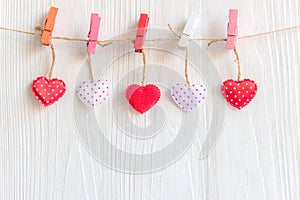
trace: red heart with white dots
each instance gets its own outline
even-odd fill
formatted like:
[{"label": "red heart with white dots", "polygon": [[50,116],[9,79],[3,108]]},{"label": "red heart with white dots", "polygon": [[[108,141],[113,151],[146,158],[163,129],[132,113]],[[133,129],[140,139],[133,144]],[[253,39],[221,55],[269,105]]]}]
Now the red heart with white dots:
[{"label": "red heart with white dots", "polygon": [[132,84],[126,88],[125,95],[126,98],[131,106],[138,112],[142,114],[147,111],[151,108],[157,103],[160,98],[160,91],[158,87],[154,85],[150,84],[145,86],[141,86],[136,84]]},{"label": "red heart with white dots", "polygon": [[227,101],[229,103],[234,107],[238,109],[241,109],[247,105],[253,99],[257,92],[257,87],[256,83],[252,80],[249,79],[245,79],[240,81],[229,80],[225,81],[221,87],[221,90],[222,94]]},{"label": "red heart with white dots", "polygon": [[109,93],[109,85],[107,80],[99,80],[95,81],[84,81],[78,84],[76,92],[81,101],[87,105],[91,107],[93,107],[103,103],[103,102],[107,101]]},{"label": "red heart with white dots", "polygon": [[35,96],[44,106],[48,106],[54,103],[60,99],[64,94],[66,90],[66,86],[64,82],[61,80],[55,78],[50,80],[45,77],[41,76],[32,82],[32,90]]},{"label": "red heart with white dots", "polygon": [[191,84],[189,85],[185,83],[177,83],[176,85],[172,86],[171,91],[171,95],[176,104],[184,111],[191,111],[199,104],[204,101],[206,94],[207,90],[203,84]]}]

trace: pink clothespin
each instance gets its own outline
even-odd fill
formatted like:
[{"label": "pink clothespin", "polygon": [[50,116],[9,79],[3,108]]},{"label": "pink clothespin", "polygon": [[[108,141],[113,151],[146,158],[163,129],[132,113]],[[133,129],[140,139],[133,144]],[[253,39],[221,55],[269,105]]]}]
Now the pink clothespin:
[{"label": "pink clothespin", "polygon": [[90,26],[90,30],[88,35],[89,39],[87,46],[88,46],[87,51],[89,54],[94,53],[95,53],[98,37],[99,29],[100,25],[100,21],[101,19],[97,13],[92,13],[91,15]]},{"label": "pink clothespin", "polygon": [[237,20],[238,10],[236,9],[230,9],[229,12],[229,21],[227,29],[227,36],[226,47],[228,50],[232,50],[234,49],[234,45],[236,38],[238,34],[237,27]]},{"label": "pink clothespin", "polygon": [[134,44],[135,52],[142,53],[142,51],[144,44],[146,34],[148,26],[149,20],[148,14],[141,13],[140,18],[138,25],[138,29],[136,34],[136,38]]}]

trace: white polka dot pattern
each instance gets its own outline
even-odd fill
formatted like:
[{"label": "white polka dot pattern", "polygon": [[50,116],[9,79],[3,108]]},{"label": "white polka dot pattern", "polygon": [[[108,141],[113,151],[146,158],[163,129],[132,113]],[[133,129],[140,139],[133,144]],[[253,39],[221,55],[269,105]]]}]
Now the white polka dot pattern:
[{"label": "white polka dot pattern", "polygon": [[88,106],[93,107],[103,103],[106,101],[107,101],[109,93],[109,85],[107,80],[98,80],[96,81],[85,81],[81,82],[78,84],[76,92],[81,101],[87,105]]},{"label": "white polka dot pattern", "polygon": [[257,87],[256,83],[252,80],[248,79],[240,80],[242,81],[236,81],[231,79],[226,81],[222,84],[221,90],[222,94],[227,101],[229,103],[234,107],[240,110],[241,109],[250,103],[251,100],[253,99],[257,92]]},{"label": "white polka dot pattern", "polygon": [[34,80],[32,84],[32,90],[37,100],[45,106],[48,106],[54,103],[60,99],[64,94],[66,90],[66,86],[64,82],[63,81],[56,78],[50,79],[50,80],[45,77],[41,76]]},{"label": "white polka dot pattern", "polygon": [[178,83],[172,87],[171,90],[171,95],[176,104],[184,111],[189,112],[187,111],[192,111],[196,106],[205,100],[206,93],[207,91],[206,87],[202,84],[194,84],[192,83],[189,85],[185,83]]}]

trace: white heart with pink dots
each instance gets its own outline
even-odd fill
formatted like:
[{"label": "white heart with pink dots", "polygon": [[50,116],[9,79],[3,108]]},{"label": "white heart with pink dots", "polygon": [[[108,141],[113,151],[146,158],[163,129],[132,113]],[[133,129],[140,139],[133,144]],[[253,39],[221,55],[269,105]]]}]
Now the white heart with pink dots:
[{"label": "white heart with pink dots", "polygon": [[202,84],[197,84],[191,83],[190,85],[186,83],[177,83],[177,84],[171,87],[171,95],[176,104],[184,111],[186,112],[191,111],[199,104],[205,100],[206,93],[207,91],[206,87]]},{"label": "white heart with pink dots", "polygon": [[81,101],[87,105],[88,106],[93,107],[103,103],[106,101],[107,101],[109,93],[109,85],[107,80],[98,80],[96,81],[85,81],[81,82],[78,84],[76,92]]}]

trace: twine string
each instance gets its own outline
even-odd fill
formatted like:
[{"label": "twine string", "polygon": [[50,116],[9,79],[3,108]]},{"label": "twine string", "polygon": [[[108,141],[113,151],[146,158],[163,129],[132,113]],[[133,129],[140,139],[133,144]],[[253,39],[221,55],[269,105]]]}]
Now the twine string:
[{"label": "twine string", "polygon": [[237,46],[235,42],[234,44],[234,52],[236,57],[236,61],[238,66],[238,75],[237,80],[240,81],[241,81],[241,63],[239,55],[237,48]]},{"label": "twine string", "polygon": [[[39,31],[41,33],[38,35],[42,36],[43,30],[41,27],[42,26],[37,25],[35,28],[35,30]],[[34,34],[34,32],[29,32],[23,31],[27,33],[28,34],[32,34],[30,33]],[[17,30],[17,32],[24,32],[21,30]],[[12,30],[13,30],[13,29],[12,28]]]},{"label": "twine string", "polygon": [[[53,71],[55,63],[56,58],[54,46],[52,42],[50,40],[49,42],[49,47],[50,45],[52,59],[51,64],[49,71],[48,77],[50,81],[52,79]],[[36,35],[42,36],[43,29],[42,29],[39,25],[35,27],[35,30],[40,31],[38,32],[42,32],[40,34],[36,33]],[[23,31],[21,30],[16,31],[18,32],[28,34],[32,34],[29,32]]]},{"label": "twine string", "polygon": [[[189,86],[190,84],[190,82],[188,72],[188,46],[186,46],[185,49],[185,76],[186,82]],[[180,32],[175,31],[171,25],[172,24],[168,24],[168,27],[171,32],[179,38],[180,38],[182,34],[178,33]]]},{"label": "twine string", "polygon": [[265,32],[254,34],[243,36],[237,37],[237,40],[251,38],[260,36],[272,34],[285,31],[289,30],[298,29],[300,28],[300,26],[290,26],[292,27],[288,27],[275,30],[271,31]]},{"label": "twine string", "polygon": [[[190,82],[188,72],[188,47],[189,46],[185,47],[185,76],[186,82],[189,86],[190,84]],[[171,32],[179,38],[180,38],[182,34],[181,34],[177,31],[175,31],[171,25],[172,24],[168,24],[168,27]]]},{"label": "twine string", "polygon": [[227,41],[227,38],[218,38],[210,40],[211,41],[207,44],[208,46],[208,47],[212,45],[214,43],[221,41]]},{"label": "twine string", "polygon": [[55,63],[56,55],[55,54],[55,50],[52,42],[49,42],[50,47],[51,51],[52,58],[51,67],[50,68],[48,78],[49,76],[49,80],[51,80],[52,76]]},{"label": "twine string", "polygon": [[171,32],[179,38],[180,38],[182,34],[178,33],[180,32],[175,31],[171,25],[172,24],[168,24],[168,27]]},{"label": "twine string", "polygon": [[37,36],[41,36],[43,34],[39,33],[26,31],[21,30],[17,29],[15,29],[4,27],[0,27],[0,30],[3,30],[8,31],[21,33],[31,35]]},{"label": "twine string", "polygon": [[94,74],[92,64],[91,56],[88,52],[88,64],[90,76],[90,79],[93,83],[94,81]]},{"label": "twine string", "polygon": [[[251,38],[277,33],[289,30],[299,29],[300,25],[298,26],[294,26],[278,29],[271,31],[254,34],[237,37],[236,40],[246,39]],[[130,38],[125,39],[103,40],[97,40],[97,44],[103,47],[116,43],[121,43],[132,42],[135,40]],[[174,30],[170,24],[168,24],[169,29],[173,34],[177,36],[177,38],[164,38],[146,39],[145,41],[157,42],[164,41],[176,41],[180,38],[182,34]],[[30,35],[41,37],[42,33],[39,33],[10,28],[4,27],[0,27],[0,30],[15,32]],[[214,43],[221,41],[227,41],[227,38],[191,38],[188,40],[201,41],[208,41],[208,47]],[[88,39],[77,38],[71,37],[58,36],[54,36],[50,39],[64,40],[69,41],[88,42]],[[49,79],[51,79],[53,71],[55,60],[55,51],[52,43],[50,41],[50,46],[52,53],[52,61],[49,73]],[[234,48],[234,52],[236,56],[236,59],[238,63],[238,80],[242,79],[241,78],[241,71],[240,60],[237,48],[235,43]],[[143,60],[144,64],[142,83],[144,86],[146,71],[146,56],[144,50],[142,49]],[[186,47],[186,64],[185,68],[186,82],[189,83],[188,72],[188,50]],[[93,73],[91,65],[91,60],[89,55],[88,60],[90,68],[91,79],[93,80]],[[35,29],[39,31],[43,31],[39,25]]]},{"label": "twine string", "polygon": [[190,82],[188,72],[188,45],[185,49],[186,53],[185,51],[185,74],[186,82],[189,86],[190,84]]},{"label": "twine string", "polygon": [[[242,36],[235,38],[238,40],[245,39],[262,36],[272,34],[289,30],[298,29],[300,28],[300,24],[299,26],[294,26],[278,29],[271,31],[254,34]],[[120,43],[132,42],[135,40],[133,39],[127,38],[125,39],[104,40],[99,40],[98,39],[97,44],[103,47],[107,46],[111,44]],[[43,34],[39,33],[15,29],[5,27],[0,27],[0,30],[2,30],[21,33],[40,37]],[[201,41],[209,41],[208,45],[210,46],[212,44],[216,42],[223,41],[227,41],[227,38],[191,38],[188,40]],[[88,39],[70,37],[58,36],[52,36],[51,39],[64,40],[69,41],[88,42]],[[153,39],[146,39],[145,41],[155,42],[166,41],[175,41],[179,39],[177,38],[157,38]],[[182,34],[179,33],[172,28],[170,24],[168,24],[170,30],[179,38]]]},{"label": "twine string", "polygon": [[141,84],[143,87],[145,83],[146,69],[146,55],[144,49],[142,49],[143,63],[143,68],[142,79]]}]

